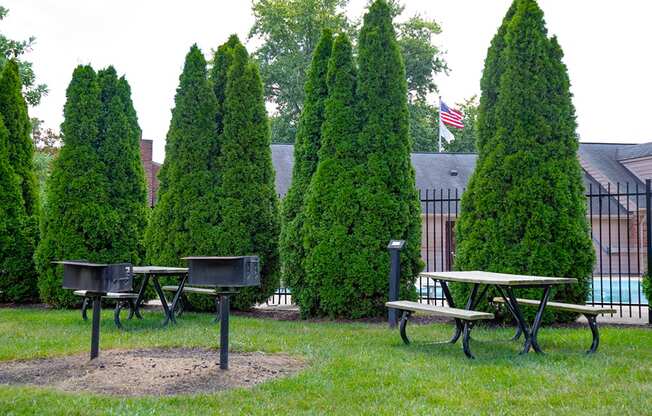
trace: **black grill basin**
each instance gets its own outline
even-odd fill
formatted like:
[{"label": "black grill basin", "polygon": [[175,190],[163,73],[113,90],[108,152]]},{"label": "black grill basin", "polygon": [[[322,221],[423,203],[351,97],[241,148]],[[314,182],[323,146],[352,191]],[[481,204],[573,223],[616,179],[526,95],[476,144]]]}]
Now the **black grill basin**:
[{"label": "black grill basin", "polygon": [[259,256],[234,256],[232,257],[185,257],[182,259],[187,260],[189,270],[188,283],[193,285],[228,288],[235,288],[253,286],[260,286]]},{"label": "black grill basin", "polygon": [[83,261],[58,261],[52,263],[62,264],[64,269],[63,288],[77,290],[84,290],[95,293],[122,292],[129,292],[133,290],[133,269],[132,265],[128,263],[116,264],[103,264],[91,263]]}]

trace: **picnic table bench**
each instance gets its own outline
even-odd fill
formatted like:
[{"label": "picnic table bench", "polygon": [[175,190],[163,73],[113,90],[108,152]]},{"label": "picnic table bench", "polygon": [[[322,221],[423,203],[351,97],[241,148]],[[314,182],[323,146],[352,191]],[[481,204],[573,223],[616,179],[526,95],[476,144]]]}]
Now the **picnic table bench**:
[{"label": "picnic table bench", "polygon": [[450,317],[463,322],[463,350],[466,356],[470,358],[474,358],[470,350],[469,342],[470,338],[471,322],[478,320],[494,319],[494,315],[490,313],[440,306],[426,304],[410,301],[395,301],[386,303],[386,307],[396,309],[402,311],[402,315],[400,321],[400,335],[405,344],[409,344],[410,342],[406,332],[407,321],[414,312],[424,312],[432,315]]},{"label": "picnic table bench", "polygon": [[[468,358],[474,358],[469,349],[470,330],[474,321],[493,318],[493,314],[487,314],[473,310],[485,296],[489,286],[495,286],[501,296],[493,299],[495,303],[505,304],[517,323],[517,333],[514,339],[518,340],[522,334],[525,338],[522,354],[526,354],[532,349],[538,353],[543,353],[537,338],[542,321],[544,311],[546,307],[580,313],[586,316],[593,335],[593,341],[589,353],[595,352],[599,344],[599,336],[596,317],[600,314],[615,312],[612,308],[578,305],[548,301],[552,285],[573,284],[577,283],[577,279],[567,278],[520,275],[479,271],[463,271],[461,272],[423,272],[419,276],[439,281],[443,294],[448,306],[423,305],[416,302],[400,301],[388,302],[386,306],[403,312],[400,329],[403,341],[408,343],[405,327],[408,319],[413,312],[423,312],[434,315],[447,316],[455,319],[456,328],[450,342],[455,344],[463,332],[463,349]],[[448,286],[448,282],[466,283],[471,284],[472,288],[464,309],[457,308]],[[541,288],[543,292],[540,300],[520,299],[515,296],[514,288]],[[537,311],[531,327],[526,321],[521,311],[521,306],[537,306]]]},{"label": "picnic table bench", "polygon": [[[615,313],[617,310],[612,307],[600,306],[584,305],[555,302],[548,302],[546,306],[548,308],[577,313],[585,316],[587,320],[592,333],[592,343],[590,348],[586,353],[593,353],[597,351],[599,344],[599,333],[597,321],[597,316],[602,314]],[[518,305],[535,306],[540,306],[540,300],[517,298]],[[498,304],[502,304],[506,303],[505,299],[500,297],[494,297],[492,301]],[[513,339],[517,339],[522,335],[519,327]]]}]

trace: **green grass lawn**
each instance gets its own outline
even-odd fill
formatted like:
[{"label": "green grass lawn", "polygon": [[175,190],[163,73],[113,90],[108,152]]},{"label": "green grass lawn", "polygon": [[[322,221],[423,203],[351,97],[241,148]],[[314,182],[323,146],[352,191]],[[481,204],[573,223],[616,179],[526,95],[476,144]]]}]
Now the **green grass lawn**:
[{"label": "green grass lawn", "polygon": [[[590,332],[583,328],[544,328],[538,338],[547,355],[518,356],[520,343],[510,342],[512,329],[476,328],[472,348],[477,357],[474,361],[466,359],[459,345],[433,344],[428,342],[448,339],[453,325],[435,324],[410,327],[413,345],[403,345],[397,332],[379,324],[287,322],[233,316],[231,323],[231,348],[236,351],[284,352],[305,359],[309,367],[292,377],[273,381],[255,387],[207,395],[164,397],[123,398],[88,394],[63,393],[45,388],[0,386],[0,415],[102,415],[291,414],[429,414],[476,414],[633,415],[652,414],[652,331],[645,328],[603,327],[601,348],[595,356],[583,354],[590,344]],[[50,311],[35,309],[0,309],[0,372],[2,361],[64,355],[88,351],[91,322],[82,322],[77,311]],[[160,328],[160,312],[148,311],[143,322],[127,323],[134,330],[122,333],[113,326],[110,311],[104,311],[101,348],[184,347],[217,347],[218,327],[210,324],[212,315],[185,314],[176,327]]]}]

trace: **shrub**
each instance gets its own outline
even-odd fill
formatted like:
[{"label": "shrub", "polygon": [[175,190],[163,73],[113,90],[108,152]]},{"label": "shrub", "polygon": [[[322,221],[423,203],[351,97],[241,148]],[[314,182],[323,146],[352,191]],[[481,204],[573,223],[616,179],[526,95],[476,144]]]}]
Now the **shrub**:
[{"label": "shrub", "polygon": [[131,99],[130,88],[126,80],[118,77],[113,66],[98,72],[101,101],[101,114],[99,120],[99,131],[97,149],[100,158],[106,169],[106,174],[109,185],[109,197],[120,221],[114,230],[111,247],[111,258],[113,262],[130,262],[137,265],[142,262],[144,253],[143,240],[148,214],[145,178],[140,153],[140,137],[141,133]]},{"label": "shrub", "polygon": [[224,105],[223,132],[219,139],[220,152],[216,164],[220,175],[217,189],[218,201],[217,208],[220,218],[215,248],[217,255],[246,255],[255,254],[260,256],[261,288],[245,288],[232,298],[234,307],[244,309],[265,301],[273,294],[279,283],[278,258],[279,219],[270,144],[271,140],[262,84],[256,64],[250,60],[245,47],[238,42],[232,48],[232,62],[228,70]]},{"label": "shrub", "polygon": [[[0,81],[0,114],[3,118],[6,135],[5,152],[7,152],[8,162],[19,187],[22,212],[8,208],[7,215],[17,215],[15,225],[20,225],[20,229],[12,229],[16,234],[14,243],[16,247],[5,254],[12,257],[3,257],[8,280],[0,284],[0,290],[4,291],[7,298],[16,302],[32,301],[38,298],[37,281],[37,275],[33,259],[34,252],[38,239],[38,227],[39,193],[33,161],[34,155],[34,146],[30,137],[31,125],[27,110],[27,105],[23,96],[18,66],[15,60],[10,60],[4,67]],[[12,190],[7,188],[7,193],[12,194]],[[9,223],[15,221],[8,218]],[[8,182],[13,180],[7,177]]]},{"label": "shrub", "polygon": [[304,316],[348,316],[352,308],[351,299],[358,299],[365,282],[360,280],[360,260],[357,256],[361,236],[359,232],[359,205],[356,192],[365,165],[355,148],[357,135],[359,131],[358,118],[355,112],[351,110],[356,108],[356,71],[350,42],[347,36],[342,34],[336,38],[328,68],[328,82],[329,94],[325,104],[325,120],[323,126],[321,147],[319,151],[319,161],[305,198],[305,218],[303,226],[306,277],[300,290],[292,293]]},{"label": "shrub", "polygon": [[324,112],[325,102],[328,95],[327,76],[328,64],[333,46],[333,37],[330,30],[324,30],[314,52],[305,87],[305,97],[304,106],[299,121],[298,129],[294,146],[294,161],[291,185],[282,203],[281,218],[281,231],[279,247],[281,262],[282,277],[286,285],[291,287],[294,298],[300,297],[304,286],[305,274],[302,263],[305,255],[303,248],[304,199],[312,177],[317,167],[318,155],[322,140],[322,126],[325,117]]},{"label": "shrub", "polygon": [[[457,225],[457,253],[454,266],[459,270],[484,270],[498,272],[578,278],[579,284],[560,286],[553,291],[552,299],[578,303],[585,303],[594,257],[587,221],[581,170],[577,157],[578,143],[574,110],[571,99],[567,70],[562,61],[562,52],[555,38],[548,38],[542,12],[534,0],[518,0],[512,19],[507,24],[504,40],[505,45],[498,59],[500,78],[494,107],[489,106],[486,96],[481,111],[490,123],[485,125],[485,141],[480,146],[480,156],[472,179],[462,201],[461,215]],[[566,320],[573,316],[548,311],[544,319]],[[540,291],[526,289],[517,291],[518,296],[527,297],[538,296]],[[452,289],[458,298],[468,294],[468,288],[458,285]],[[488,119],[487,112],[494,112]]]},{"label": "shrub", "polygon": [[153,211],[151,220],[146,232],[147,261],[151,263],[184,267],[185,263],[180,257],[195,255],[215,255],[217,221],[215,187],[216,183],[215,171],[210,168],[212,146],[217,139],[215,117],[217,110],[217,104],[214,93],[207,79],[206,62],[198,47],[193,45],[187,55],[175,98],[175,106],[172,112],[172,118],[166,141],[166,158],[159,174],[160,182],[159,199]]},{"label": "shrub", "polygon": [[358,231],[364,238],[357,250],[360,254],[358,263],[361,292],[351,311],[352,316],[376,316],[386,313],[384,306],[388,291],[389,255],[386,247],[390,239],[401,239],[407,242],[401,254],[401,289],[405,298],[415,296],[414,282],[423,265],[420,257],[421,235],[421,207],[415,183],[415,174],[410,160],[411,142],[409,135],[406,76],[403,63],[392,24],[391,9],[385,0],[377,0],[370,7],[360,33],[358,61],[359,65],[357,94],[361,130],[356,147],[366,161],[357,199],[360,204],[360,225]]},{"label": "shrub", "polygon": [[67,99],[64,109],[64,121],[61,126],[65,143],[55,161],[52,174],[48,181],[46,205],[42,211],[41,238],[36,254],[36,263],[40,274],[38,283],[40,296],[44,302],[60,307],[67,307],[79,302],[77,298],[69,291],[61,288],[62,278],[62,267],[50,263],[55,260],[70,259],[83,259],[96,262],[112,262],[112,241],[119,219],[111,201],[109,191],[110,185],[106,175],[106,167],[97,153],[95,146],[98,142],[101,111],[100,89],[95,71],[89,66],[79,66],[74,70],[72,79],[66,93]]}]

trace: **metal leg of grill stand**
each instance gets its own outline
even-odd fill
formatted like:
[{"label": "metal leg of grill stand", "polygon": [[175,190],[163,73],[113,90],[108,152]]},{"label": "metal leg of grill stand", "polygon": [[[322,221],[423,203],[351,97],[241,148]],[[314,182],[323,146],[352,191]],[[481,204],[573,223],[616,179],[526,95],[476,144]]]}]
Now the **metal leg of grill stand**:
[{"label": "metal leg of grill stand", "polygon": [[220,369],[227,370],[228,368],[228,359],[229,325],[229,294],[224,294],[220,296]]},{"label": "metal leg of grill stand", "polygon": [[92,301],[93,305],[92,327],[91,348],[90,359],[92,360],[98,357],[99,351],[100,322],[101,306],[101,296],[94,296]]}]

